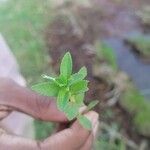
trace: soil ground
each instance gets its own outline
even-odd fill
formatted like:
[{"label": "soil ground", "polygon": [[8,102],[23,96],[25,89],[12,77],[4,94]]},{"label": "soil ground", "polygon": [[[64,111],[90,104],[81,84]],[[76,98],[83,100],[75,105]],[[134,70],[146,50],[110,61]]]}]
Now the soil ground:
[{"label": "soil ground", "polygon": [[[65,52],[69,50],[72,53],[74,65],[74,70],[77,71],[81,66],[85,65],[88,69],[88,80],[90,80],[89,91],[86,96],[87,103],[89,99],[96,99],[100,100],[99,106],[95,109],[100,113],[100,120],[108,123],[106,124],[111,124],[111,122],[117,122],[120,126],[120,132],[124,134],[128,138],[138,144],[145,138],[137,133],[132,123],[132,116],[125,110],[120,106],[119,102],[117,102],[112,106],[108,108],[108,101],[112,98],[116,98],[115,90],[117,89],[117,85],[112,81],[106,79],[103,75],[95,73],[95,66],[100,66],[96,68],[96,72],[99,72],[98,68],[103,65],[103,60],[99,59],[96,54],[94,45],[96,41],[101,39],[105,37],[123,37],[126,33],[136,29],[138,30],[142,30],[138,19],[134,13],[137,9],[141,7],[141,3],[137,0],[131,3],[127,1],[121,2],[112,2],[100,0],[101,1],[94,1],[94,5],[89,7],[85,6],[79,6],[72,3],[68,3],[62,7],[59,7],[59,11],[64,13],[59,13],[52,23],[48,26],[45,32],[46,34],[46,41],[52,61],[52,65],[56,72],[58,72],[59,62],[60,59]],[[111,109],[113,113],[113,117],[106,117],[105,114],[107,109]],[[142,4],[144,3],[142,0]]]}]

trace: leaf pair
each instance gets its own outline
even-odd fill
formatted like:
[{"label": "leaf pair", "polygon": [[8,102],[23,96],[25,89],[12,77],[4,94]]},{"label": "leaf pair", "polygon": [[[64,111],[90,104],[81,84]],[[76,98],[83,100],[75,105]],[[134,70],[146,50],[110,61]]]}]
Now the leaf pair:
[{"label": "leaf pair", "polygon": [[72,58],[70,53],[68,51],[64,56],[61,62],[60,69],[60,75],[61,75],[66,79],[70,78],[70,77],[72,73]]}]

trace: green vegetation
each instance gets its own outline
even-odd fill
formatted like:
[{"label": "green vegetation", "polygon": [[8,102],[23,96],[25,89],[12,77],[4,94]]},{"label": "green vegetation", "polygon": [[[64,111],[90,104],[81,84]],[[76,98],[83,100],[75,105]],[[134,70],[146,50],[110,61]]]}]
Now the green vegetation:
[{"label": "green vegetation", "polygon": [[134,47],[145,57],[150,57],[150,36],[142,35],[136,35],[138,36],[134,36],[127,39],[127,40],[129,43],[130,44]]},{"label": "green vegetation", "polygon": [[43,138],[45,138],[49,136],[53,133],[55,127],[53,123],[45,123],[44,121],[36,120],[34,121],[35,131],[36,131],[35,134],[35,138],[38,140],[43,140]]},{"label": "green vegetation", "polygon": [[101,42],[96,42],[96,47],[97,55],[100,59],[104,60],[115,70],[117,70],[117,67],[116,56],[112,48],[113,47],[111,47],[105,43],[103,42],[99,43]]},{"label": "green vegetation", "polygon": [[146,136],[150,137],[150,114],[149,116],[150,112],[150,104],[148,104],[148,107],[144,110],[136,114],[134,120],[135,127],[136,127],[138,132],[143,135]]},{"label": "green vegetation", "polygon": [[[78,73],[76,73],[72,74],[72,58],[70,53],[68,52],[67,52],[62,59],[60,67],[60,75],[54,78],[46,75],[44,75],[42,76],[48,80],[48,81],[33,86],[32,89],[38,92],[43,95],[48,96],[52,96],[57,98],[57,106],[60,111],[64,112],[69,120],[73,120],[73,119],[77,118],[81,125],[88,129],[91,129],[91,122],[84,116],[80,113],[79,114],[79,110],[83,105],[84,107],[84,97],[85,93],[88,89],[88,81],[83,79],[87,76],[87,69],[84,67],[81,68]],[[97,101],[93,101],[87,106],[88,110],[92,109],[97,103]]]},{"label": "green vegetation", "polygon": [[109,141],[107,138],[103,137],[101,137],[101,139],[96,141],[95,148],[95,150],[101,150],[99,149],[103,150],[107,150],[105,149],[110,150],[126,150],[126,147],[124,142],[122,141],[124,140],[118,139],[114,140],[116,141],[110,142]]},{"label": "green vegetation", "polygon": [[133,87],[130,87],[124,94],[122,100],[121,99],[121,103],[128,111],[128,112],[132,113],[136,113],[136,112],[144,110],[146,104],[145,104],[146,102],[143,96],[141,95],[140,94],[138,90]]},{"label": "green vegetation", "polygon": [[133,123],[134,123],[136,128],[139,133],[146,136],[150,136],[150,114],[149,116],[150,112],[150,102],[145,100],[143,96],[141,95],[140,94],[138,90],[137,90],[133,87],[129,87],[129,89],[124,93],[123,97],[120,102],[123,107],[130,113],[133,115]]},{"label": "green vegetation", "polygon": [[101,150],[99,149],[104,150],[126,150],[126,145],[125,141],[122,136],[123,135],[119,134],[119,129],[118,124],[114,123],[113,123],[109,126],[106,124],[101,124],[102,128],[101,126],[102,130],[101,133],[98,138],[98,139],[95,144],[95,150]]},{"label": "green vegetation", "polygon": [[[0,32],[3,34],[7,41],[11,49],[15,55],[17,59],[21,69],[22,74],[24,75],[28,83],[28,84],[32,84],[34,82],[39,81],[41,80],[40,75],[44,72],[50,72],[52,68],[48,68],[48,57],[44,43],[43,36],[43,30],[52,18],[51,13],[52,8],[51,7],[51,0],[37,1],[39,0],[8,0],[5,2],[0,2]],[[50,123],[46,123],[38,121],[34,122],[36,133],[36,138],[40,139],[43,138],[47,137],[50,133],[46,131],[52,131],[52,126]]]},{"label": "green vegetation", "polygon": [[51,5],[50,0],[39,1],[35,0],[9,0],[0,4],[0,31],[4,36],[8,42],[9,45],[12,50],[17,58],[18,61],[20,65],[21,71],[26,78],[29,84],[30,83],[35,82],[39,78],[39,74],[40,74],[45,70],[46,70],[48,58],[45,49],[46,49],[44,45],[42,33],[44,28],[50,20],[51,18]]}]

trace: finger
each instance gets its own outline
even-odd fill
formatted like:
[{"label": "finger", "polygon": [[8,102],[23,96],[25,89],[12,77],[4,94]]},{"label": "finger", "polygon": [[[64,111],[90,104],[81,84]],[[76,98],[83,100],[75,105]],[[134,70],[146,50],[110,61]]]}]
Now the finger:
[{"label": "finger", "polygon": [[62,123],[60,124],[59,124],[57,128],[57,132],[59,132],[67,128],[69,128],[70,124],[71,123]]},{"label": "finger", "polygon": [[[45,140],[42,144],[43,149],[47,149],[50,145],[54,148],[52,149],[63,150],[80,149],[85,143],[89,137],[91,133],[92,132],[84,128],[80,125],[78,121],[75,121],[72,126],[68,129],[66,129],[54,135],[53,135],[49,138]],[[98,114],[92,111],[90,112],[88,112],[85,116],[92,122],[92,126],[94,127],[96,122],[97,122],[98,118]]]},{"label": "finger", "polygon": [[0,111],[10,111],[12,109],[6,106],[0,105]]},{"label": "finger", "polygon": [[14,82],[10,80],[8,83],[8,81],[4,83],[0,87],[0,104],[7,106],[12,107],[16,110],[21,111],[34,117],[41,120],[50,121],[62,122],[67,121],[67,118],[66,118],[64,113],[60,112],[57,108],[54,99],[44,96],[42,96],[26,88],[20,86]]},{"label": "finger", "polygon": [[92,131],[92,133],[84,145],[80,150],[91,150],[93,147],[94,140],[96,140],[97,133],[98,131],[99,123],[98,120],[95,126]]},{"label": "finger", "polygon": [[[57,132],[59,132],[65,129],[70,127],[70,125],[74,122],[67,122],[59,124],[58,129],[57,127]],[[84,110],[85,112],[86,106],[84,106],[79,109],[79,113],[82,113]]]},{"label": "finger", "polygon": [[79,109],[79,113],[83,114],[87,107],[85,106],[84,106]]},{"label": "finger", "polygon": [[13,136],[6,133],[5,132],[4,130],[0,129],[0,149],[3,150],[40,150],[40,144],[36,141],[20,137],[16,136]]}]

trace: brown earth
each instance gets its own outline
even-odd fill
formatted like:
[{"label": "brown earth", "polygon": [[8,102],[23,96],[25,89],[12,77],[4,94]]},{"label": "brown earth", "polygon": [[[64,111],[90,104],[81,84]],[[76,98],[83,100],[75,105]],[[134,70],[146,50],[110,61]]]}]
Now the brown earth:
[{"label": "brown earth", "polygon": [[[62,7],[59,7],[59,12],[54,19],[47,28],[45,32],[46,34],[46,41],[52,61],[52,66],[56,72],[58,72],[59,62],[60,59],[66,51],[70,51],[72,55],[74,64],[74,70],[76,71],[83,66],[86,66],[88,70],[88,77],[87,77],[90,82],[89,87],[90,89],[86,96],[86,102],[91,99],[95,99],[100,100],[99,106],[95,109],[100,113],[100,120],[103,120],[109,124],[114,121],[118,123],[121,127],[121,131],[127,138],[132,139],[135,143],[139,144],[143,137],[137,133],[132,124],[132,117],[120,106],[118,101],[120,97],[116,95],[115,91],[117,91],[118,89],[120,96],[123,91],[124,90],[120,90],[120,85],[116,84],[114,78],[116,81],[118,76],[119,78],[118,72],[114,73],[111,69],[105,74],[98,73],[100,68],[104,68],[105,62],[97,57],[96,52],[94,45],[97,40],[103,37],[118,36],[120,37],[127,32],[129,32],[136,28],[139,29],[138,19],[132,14],[133,10],[126,3],[122,5],[108,2],[101,5],[96,5],[89,7],[85,6],[75,5],[70,3]],[[107,109],[111,109],[115,116],[109,118],[103,115]],[[109,100],[115,98],[117,102],[110,106],[108,106]],[[95,1],[96,4],[101,4],[105,1]],[[129,15],[125,15],[130,11]],[[107,76],[113,76],[108,78]]]}]

